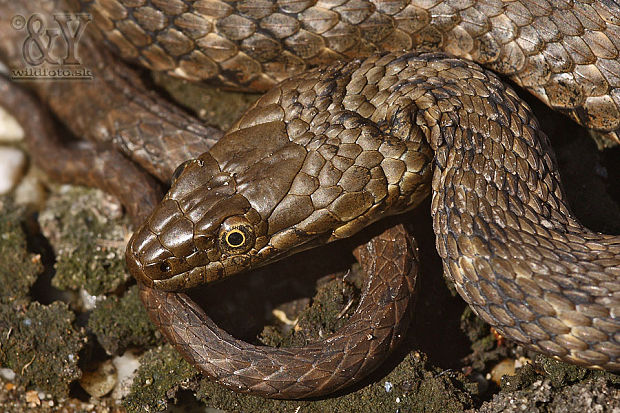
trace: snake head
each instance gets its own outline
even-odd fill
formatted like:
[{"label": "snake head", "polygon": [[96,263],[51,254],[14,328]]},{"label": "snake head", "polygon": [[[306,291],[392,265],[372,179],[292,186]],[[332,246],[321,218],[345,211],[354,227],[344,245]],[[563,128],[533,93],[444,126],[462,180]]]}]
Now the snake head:
[{"label": "snake head", "polygon": [[272,121],[271,124],[254,126],[225,136],[211,151],[181,165],[174,174],[170,190],[143,225],[135,232],[127,247],[126,256],[128,266],[133,276],[145,284],[158,289],[176,291],[218,280],[230,275],[265,265],[282,257],[324,242],[320,233],[298,231],[294,226],[308,216],[306,209],[296,208],[294,204],[283,203],[304,160],[305,150],[300,146],[289,141],[282,123]]}]

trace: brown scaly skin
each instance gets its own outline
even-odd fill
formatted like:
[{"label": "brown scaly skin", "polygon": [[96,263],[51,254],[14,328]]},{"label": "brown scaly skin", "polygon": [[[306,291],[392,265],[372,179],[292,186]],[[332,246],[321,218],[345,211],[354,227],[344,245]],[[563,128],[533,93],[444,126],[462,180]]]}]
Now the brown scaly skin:
[{"label": "brown scaly skin", "polygon": [[[517,100],[513,91],[476,65],[437,54],[377,56],[308,73],[282,83],[263,97],[211,151],[186,164],[163,203],[135,236],[128,250],[128,264],[139,279],[165,288],[185,287],[257,266],[311,245],[347,236],[383,215],[410,209],[428,192],[431,162],[435,162],[433,210],[438,249],[446,271],[475,311],[509,338],[545,354],[590,367],[618,370],[619,238],[595,234],[581,227],[569,214],[546,140],[527,106]],[[578,119],[605,132],[617,129],[614,69],[617,64],[617,22],[605,3],[596,11],[584,4],[561,10],[538,5],[529,11],[512,2],[499,12],[490,2],[482,7],[492,18],[469,6],[458,12],[458,25],[450,17],[450,1],[430,7],[437,18],[408,21],[423,22],[411,38],[436,40],[413,42],[411,46],[441,46],[452,52],[474,58],[519,80],[553,106],[573,111]],[[364,355],[354,361],[347,360],[348,351],[326,361],[320,351],[304,361],[302,349],[281,351],[239,347],[262,356],[244,358],[230,350],[240,345],[221,332],[182,294],[167,293],[144,287],[142,295],[154,321],[186,357],[215,379],[236,390],[283,398],[309,397],[331,392],[370,371],[392,346],[375,346],[340,331],[331,339],[340,351],[360,344]],[[85,103],[106,114],[106,134],[130,156],[140,147],[127,145],[123,117],[93,91]],[[133,26],[121,3],[101,1],[99,24],[119,43],[126,37],[114,28]],[[135,83],[118,83],[124,70],[110,76],[103,60],[99,60],[104,90],[121,91],[118,99],[127,99]],[[396,342],[398,318],[378,316],[377,323],[359,327],[385,332],[377,342]],[[383,274],[382,266],[403,258],[393,242],[374,262],[375,274]],[[66,87],[42,86],[38,92],[67,122],[73,121],[52,98]],[[186,3],[172,1],[151,23],[180,22],[167,16],[178,12]],[[373,298],[390,285],[386,280],[377,288],[368,288],[363,296],[380,305],[398,302]],[[136,151],[136,160],[161,166],[158,153]],[[150,30],[170,53],[176,52],[158,25]],[[429,36],[439,29],[458,35],[460,53],[447,35]],[[510,15],[525,25],[518,30],[503,30]],[[387,273],[406,282],[408,267],[395,265],[400,271]],[[132,138],[148,137],[153,128],[137,129]],[[247,50],[232,55],[233,63],[248,58]],[[237,246],[225,247],[226,235],[233,232],[244,236],[227,240]],[[526,59],[520,59],[514,44],[529,50]],[[3,40],[0,50],[10,57],[10,40]],[[230,26],[218,21],[214,26],[220,35]],[[320,48],[322,57],[306,64],[321,63],[330,49]],[[501,28],[470,24],[477,18]],[[377,311],[360,308],[361,315],[376,316]],[[422,9],[408,2],[400,11]],[[590,31],[576,29],[572,16]],[[188,63],[173,72],[187,75]],[[602,76],[583,76],[584,67]],[[404,243],[404,238],[390,235],[390,241]],[[361,30],[362,37],[378,33],[373,30]],[[147,52],[155,47],[142,37]],[[570,52],[567,61],[558,44]],[[372,333],[365,338],[371,342],[379,336]],[[317,11],[304,11],[301,20]],[[0,8],[19,7],[0,2]],[[142,17],[153,14],[149,5]],[[340,15],[350,20],[345,7]],[[557,97],[571,104],[558,105]],[[185,130],[193,130],[189,118]],[[481,30],[475,37],[468,30]],[[210,43],[195,41],[204,48]]]},{"label": "brown scaly skin", "polygon": [[[207,128],[157,96],[147,92],[138,77],[87,38],[80,41],[80,57],[84,65],[93,70],[93,80],[81,83],[40,82],[29,85],[71,129],[75,134],[96,141],[95,145],[65,142],[50,129],[51,121],[48,114],[36,105],[33,98],[7,81],[0,82],[0,103],[12,112],[25,126],[29,147],[42,168],[59,180],[83,183],[114,192],[132,214],[135,221],[140,222],[149,214],[158,195],[158,188],[147,175],[138,176],[136,167],[120,154],[108,150],[111,145],[166,183],[179,160],[198,156],[221,135],[219,131]],[[281,398],[318,396],[346,386],[367,376],[390,354],[403,338],[410,321],[413,292],[418,268],[414,242],[402,227],[394,227],[373,239],[356,253],[368,275],[364,298],[349,323],[334,336],[307,347],[291,350],[251,346],[235,340],[217,326],[183,294],[163,292],[141,285],[141,296],[153,321],[185,357],[199,364],[203,355],[207,354],[212,367],[211,374],[220,377],[219,381],[233,388]],[[18,32],[9,27],[9,20],[0,19],[0,32],[7,35],[0,38],[0,56],[11,67],[21,63],[19,46],[23,40]],[[21,3],[0,0],[0,15],[62,12],[62,5],[56,0]],[[220,368],[235,359],[250,361],[244,377],[245,387],[234,380],[239,376],[232,374],[228,381]],[[281,367],[279,381],[273,386],[256,379],[252,363],[265,374],[265,361],[272,366],[266,368],[273,373],[273,365]],[[299,378],[300,369],[305,370],[304,379]],[[387,259],[375,260],[377,253]],[[203,348],[196,353],[194,343]]]},{"label": "brown scaly skin", "polygon": [[[620,127],[620,17],[620,7],[612,1],[591,1],[567,2],[544,0],[536,1],[464,0],[395,0],[391,1],[341,0],[320,3],[315,0],[287,1],[267,1],[173,0],[162,2],[107,0],[79,0],[85,9],[93,12],[96,24],[119,53],[151,69],[194,80],[214,80],[221,84],[255,90],[264,90],[291,76],[330,62],[368,56],[381,51],[444,51],[458,57],[475,61],[524,87],[552,108],[564,112],[579,123],[603,133],[617,131]],[[618,143],[618,134],[610,133],[607,138]]]},{"label": "brown scaly skin", "polygon": [[187,295],[148,288],[141,284],[141,296],[152,320],[183,357],[215,381],[235,391],[282,399],[294,399],[316,397],[331,393],[360,381],[378,367],[403,339],[412,315],[413,296],[418,267],[415,243],[400,224],[385,231],[354,252],[368,277],[360,303],[345,326],[323,340],[298,348],[278,348],[252,345],[236,339],[218,327]]},{"label": "brown scaly skin", "polygon": [[[264,95],[211,150],[185,166],[160,205],[129,242],[127,257],[132,274],[158,289],[176,290],[215,280],[271,262],[316,242],[327,242],[345,236],[381,216],[406,210],[428,195],[431,166],[434,162],[432,213],[438,246],[446,272],[473,310],[505,336],[531,349],[577,364],[617,371],[620,276],[620,237],[592,233],[577,223],[568,210],[547,139],[527,106],[495,76],[472,63],[438,54],[384,55],[307,73],[283,82]],[[226,245],[226,238],[239,227],[248,242],[233,248]],[[209,357],[203,356],[197,364],[211,372]],[[269,186],[269,194],[256,190]],[[246,391],[261,392],[244,384]],[[434,161],[429,155],[431,147],[435,152]],[[233,376],[246,367],[242,364]]]}]

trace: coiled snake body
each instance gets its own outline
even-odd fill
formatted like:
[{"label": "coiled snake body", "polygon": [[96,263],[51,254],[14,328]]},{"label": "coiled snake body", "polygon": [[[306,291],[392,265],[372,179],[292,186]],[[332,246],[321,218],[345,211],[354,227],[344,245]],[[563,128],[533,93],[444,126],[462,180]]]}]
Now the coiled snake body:
[{"label": "coiled snake body", "polygon": [[[268,2],[169,1],[157,2],[102,0],[86,4],[99,28],[120,53],[153,68],[196,79],[215,78],[249,88],[271,86],[291,70],[304,72],[272,87],[215,145],[204,136],[219,137],[217,132],[196,124],[190,117],[144,92],[139,81],[86,38],[81,56],[84,65],[96,69],[95,80],[84,88],[81,109],[63,106],[67,86],[37,85],[37,91],[79,135],[114,145],[161,179],[174,178],[169,192],[133,236],[126,253],[131,272],[143,285],[142,296],[153,320],[183,355],[218,381],[234,389],[279,398],[310,397],[332,392],[366,375],[395,346],[406,323],[416,267],[412,240],[398,227],[358,252],[370,275],[360,306],[347,327],[319,344],[297,349],[277,349],[249,346],[220,331],[186,295],[158,290],[179,290],[266,264],[303,249],[348,236],[382,217],[411,209],[433,189],[432,213],[437,245],[446,273],[475,312],[509,338],[535,350],[576,364],[618,371],[620,350],[620,237],[594,233],[582,227],[569,213],[549,145],[529,107],[494,75],[474,63],[439,53],[397,53],[393,50],[441,48],[452,55],[476,60],[523,85],[551,106],[615,139],[620,120],[618,96],[620,85],[620,7],[614,3],[476,2]],[[19,58],[11,40],[2,40],[0,50],[11,65]],[[306,67],[354,56],[369,57],[310,70]],[[24,6],[0,1],[2,11],[23,12]],[[133,194],[125,194],[130,211],[141,213]],[[174,165],[191,158],[172,175]],[[171,155],[163,150],[176,142]],[[153,203],[154,195],[139,202]],[[54,9],[56,2],[40,2]]]}]

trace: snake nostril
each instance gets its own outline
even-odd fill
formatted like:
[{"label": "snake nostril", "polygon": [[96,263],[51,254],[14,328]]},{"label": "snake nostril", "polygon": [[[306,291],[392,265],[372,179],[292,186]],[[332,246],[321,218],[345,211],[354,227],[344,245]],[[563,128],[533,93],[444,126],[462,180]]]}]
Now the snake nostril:
[{"label": "snake nostril", "polygon": [[126,261],[129,271],[135,279],[148,286],[153,286],[153,279],[147,275],[145,266],[140,260],[131,247],[127,249],[126,256]]}]

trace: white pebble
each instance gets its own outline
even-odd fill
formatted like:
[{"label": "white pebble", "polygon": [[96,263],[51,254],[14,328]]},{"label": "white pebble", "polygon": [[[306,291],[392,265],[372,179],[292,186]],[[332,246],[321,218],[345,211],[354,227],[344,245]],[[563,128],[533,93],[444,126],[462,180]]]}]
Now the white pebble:
[{"label": "white pebble", "polygon": [[46,191],[44,186],[37,175],[33,173],[33,169],[30,169],[26,175],[21,180],[14,190],[13,193],[15,201],[18,205],[30,205],[35,206],[37,210],[43,209],[43,204],[46,198]]},{"label": "white pebble", "polygon": [[97,370],[91,371],[84,371],[79,381],[80,384],[83,389],[92,396],[96,398],[100,398],[111,392],[117,383],[117,377],[116,370],[111,360],[106,360],[98,366]]},{"label": "white pebble", "polygon": [[6,368],[0,368],[0,377],[8,381],[12,381],[15,380],[16,375],[14,371],[10,369]]},{"label": "white pebble", "polygon": [[23,152],[18,149],[10,147],[0,147],[0,194],[7,194],[15,185],[19,183],[25,168],[26,158]]},{"label": "white pebble", "polygon": [[506,375],[507,376],[511,376],[515,375],[515,360],[511,359],[504,359],[495,365],[492,369],[490,373],[491,377],[489,378],[498,385],[501,385],[501,378]]},{"label": "white pebble", "polygon": [[96,307],[97,301],[97,296],[89,294],[87,290],[83,289],[80,289],[80,297],[82,300],[83,305],[85,310],[88,311],[92,310]]},{"label": "white pebble", "polygon": [[24,138],[24,132],[22,128],[19,124],[4,108],[0,107],[0,141],[5,142],[13,142],[21,140]]},{"label": "white pebble", "polygon": [[130,351],[126,351],[122,356],[113,357],[112,362],[116,368],[118,381],[116,387],[112,393],[112,398],[119,400],[128,394],[135,374],[140,364],[139,359],[135,354]]}]

